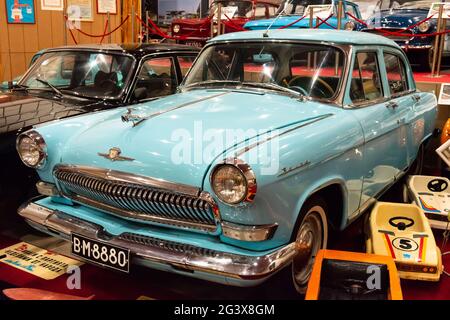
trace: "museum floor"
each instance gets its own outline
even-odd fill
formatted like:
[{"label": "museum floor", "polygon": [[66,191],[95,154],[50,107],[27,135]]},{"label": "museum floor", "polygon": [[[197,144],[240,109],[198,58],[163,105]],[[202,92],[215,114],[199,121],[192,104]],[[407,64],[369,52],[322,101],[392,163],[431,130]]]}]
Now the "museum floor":
[{"label": "museum floor", "polygon": [[[69,290],[66,285],[68,275],[62,275],[53,280],[45,280],[0,262],[0,289],[17,287],[34,288],[84,297],[95,295],[94,299],[125,299],[129,300],[144,299],[217,299],[225,300],[232,299],[299,299],[296,293],[281,285],[281,278],[288,274],[281,272],[262,285],[252,288],[243,288],[229,287],[181,276],[134,266],[131,274],[126,275],[87,264],[81,265],[81,290]],[[29,227],[13,212],[3,212],[1,216],[0,231],[0,249],[10,246],[22,241],[62,254],[68,254],[70,248],[68,244],[34,231]],[[411,281],[402,281],[403,294],[405,299],[450,299],[450,277],[443,274],[439,283]],[[362,219],[360,218],[330,243],[330,248],[351,251],[363,251],[364,236],[362,232]],[[401,200],[402,188],[401,181],[384,195],[382,200],[395,202]],[[433,152],[428,152],[425,170],[426,174],[435,174],[436,160]],[[436,243],[440,248],[442,241],[442,231],[435,231]],[[444,259],[444,265],[450,266],[450,256]],[[450,244],[440,249],[444,252],[450,250]],[[433,150],[433,145],[429,148]]]}]

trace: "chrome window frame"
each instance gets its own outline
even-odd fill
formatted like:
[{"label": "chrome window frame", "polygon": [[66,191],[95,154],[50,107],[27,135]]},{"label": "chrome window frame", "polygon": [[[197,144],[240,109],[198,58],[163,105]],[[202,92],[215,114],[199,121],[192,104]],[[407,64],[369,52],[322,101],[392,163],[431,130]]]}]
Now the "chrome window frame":
[{"label": "chrome window frame", "polygon": [[376,57],[377,69],[379,74],[381,89],[381,97],[374,100],[364,101],[357,103],[353,103],[350,97],[350,91],[348,94],[349,101],[352,103],[343,108],[350,109],[355,109],[369,107],[378,104],[384,103],[390,100],[391,98],[386,96],[384,90],[383,86],[384,82],[381,76],[381,71],[378,53],[379,53],[378,49],[372,48],[374,49],[369,49],[353,50],[353,57],[356,58],[352,62],[351,68],[348,69],[348,80],[350,80],[350,83],[346,83],[351,91],[351,82],[353,67],[357,58],[357,53],[375,53]]},{"label": "chrome window frame", "polygon": [[[130,103],[137,103],[144,102],[148,99],[154,99],[159,98],[165,96],[157,96],[135,101],[130,100],[136,88],[136,86],[139,80],[138,78],[143,68],[144,64],[148,61],[155,59],[162,59],[167,58],[171,60],[172,62],[172,67],[174,68],[176,85],[177,88],[180,82],[178,78],[177,65],[178,61],[176,62],[173,55],[168,54],[164,55],[163,53],[159,54],[155,54],[151,54],[147,55],[142,58],[141,59],[137,69],[136,70],[135,75],[130,87],[131,89],[128,94],[127,99]],[[176,88],[175,90],[174,92],[176,92]]]},{"label": "chrome window frame", "polygon": [[[255,43],[260,43],[262,42],[276,44],[293,44],[312,45],[312,44],[332,47],[342,51],[345,60],[342,69],[342,76],[338,85],[338,89],[334,97],[330,99],[321,99],[309,97],[306,98],[314,101],[321,102],[333,105],[337,107],[343,107],[347,81],[349,74],[349,68],[353,45],[349,44],[343,44],[326,41],[318,41],[298,40],[262,38],[260,39],[225,40],[215,41],[213,40],[207,43],[200,52],[192,65],[195,65],[202,54],[206,50],[211,46],[224,44]],[[192,71],[192,66],[180,85],[180,89],[183,89],[185,81]]]},{"label": "chrome window frame", "polygon": [[80,52],[87,52],[92,53],[113,55],[120,56],[124,56],[128,57],[132,59],[132,64],[130,68],[130,72],[128,76],[123,88],[120,94],[114,97],[105,97],[95,96],[91,97],[85,96],[78,96],[81,98],[88,99],[92,98],[97,99],[102,99],[106,101],[111,101],[120,100],[124,101],[124,98],[128,96],[127,88],[130,88],[129,84],[133,83],[135,76],[135,69],[137,61],[136,57],[132,54],[121,51],[116,50],[84,48],[77,48],[76,50],[68,48],[66,49],[49,49],[42,53],[41,55],[25,73],[18,82],[19,86],[25,78],[33,71],[37,68],[38,64],[37,62],[41,60],[45,55],[49,53],[60,52],[67,52],[71,53]]}]

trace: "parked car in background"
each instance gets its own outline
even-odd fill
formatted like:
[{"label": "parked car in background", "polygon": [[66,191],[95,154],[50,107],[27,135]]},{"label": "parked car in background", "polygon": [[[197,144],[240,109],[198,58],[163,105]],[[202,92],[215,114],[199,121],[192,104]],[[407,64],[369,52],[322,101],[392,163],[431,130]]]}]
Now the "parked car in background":
[{"label": "parked car in background", "polygon": [[[301,28],[309,28],[314,27],[319,24],[319,29],[336,29],[338,26],[338,1],[334,0],[284,0],[281,5],[277,13],[273,18],[247,22],[244,26],[245,29],[252,30],[265,30],[269,28],[274,29],[285,27],[294,29]],[[358,5],[352,2],[343,0],[343,14],[341,22],[341,29],[358,31],[362,28],[362,24],[357,21],[362,19]],[[306,11],[309,5],[332,5],[332,11],[333,15],[324,23],[315,18],[310,22],[310,13]],[[327,17],[322,18],[326,19]]]},{"label": "parked car in background", "polygon": [[199,49],[189,47],[165,44],[151,45],[89,45],[54,48],[44,51],[41,56],[9,93],[0,95],[0,152],[2,156],[2,165],[0,169],[0,208],[7,204],[16,208],[20,199],[35,183],[35,175],[33,171],[25,168],[17,157],[15,146],[16,135],[38,124],[84,113],[122,106],[174,93],[197,54]]},{"label": "parked car in background", "polygon": [[[379,11],[379,12],[367,19],[367,26],[362,29],[362,31],[374,33],[383,35],[393,40],[403,48],[412,62],[418,64],[426,69],[431,69],[433,58],[435,37],[420,37],[416,35],[432,34],[437,31],[437,21],[436,17],[418,25],[417,24],[427,18],[431,5],[435,1],[431,0],[421,0],[408,2],[393,8]],[[446,37],[445,45],[443,55],[447,57],[450,53],[449,44]]]},{"label": "parked car in background", "polygon": [[[182,38],[176,42],[194,46],[201,47],[205,44],[207,40],[211,38],[212,30],[215,37],[218,33],[217,17],[219,4],[221,6],[222,20],[225,24],[222,24],[223,30],[221,33],[227,33],[239,31],[243,27],[245,23],[251,20],[264,19],[274,16],[278,9],[278,2],[271,0],[239,0],[235,1],[223,0],[216,0],[212,2],[209,12],[209,16],[204,18],[185,19],[174,19],[171,26],[172,36]],[[213,27],[211,26],[210,17],[215,16],[216,17],[213,23]]]},{"label": "parked car in background", "polygon": [[409,63],[402,49],[389,39],[371,34],[345,31],[283,30],[239,32],[217,37],[208,43],[191,68],[177,94],[154,101],[78,117],[33,128],[17,137],[17,149],[23,162],[39,172],[41,197],[24,204],[17,212],[37,229],[72,242],[72,253],[83,260],[126,272],[135,264],[231,285],[246,286],[258,284],[289,265],[285,271],[298,291],[304,293],[318,249],[326,248],[330,230],[341,231],[369,208],[374,201],[411,167],[415,167],[418,152],[432,135],[435,123],[437,101],[434,94],[417,91]]},{"label": "parked car in background", "polygon": [[[16,85],[22,76],[23,75],[21,75],[16,77],[11,81],[3,81],[0,85],[0,93],[3,92],[9,91],[12,87]],[[29,64],[29,67],[31,67],[36,60],[41,56],[44,51],[45,50],[40,50],[42,51],[38,51],[32,58]]]}]

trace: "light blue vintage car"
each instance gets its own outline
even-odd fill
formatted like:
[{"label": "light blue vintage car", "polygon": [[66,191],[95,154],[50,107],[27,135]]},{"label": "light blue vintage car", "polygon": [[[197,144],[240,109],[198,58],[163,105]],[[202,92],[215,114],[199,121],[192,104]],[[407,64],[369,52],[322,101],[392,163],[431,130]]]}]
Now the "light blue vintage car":
[{"label": "light blue vintage car", "polygon": [[126,108],[105,111],[38,126],[18,137],[17,149],[25,165],[36,168],[42,181],[36,186],[43,197],[25,204],[17,211],[32,226],[47,233],[72,242],[72,253],[85,260],[125,272],[135,263],[157,269],[232,285],[247,286],[260,283],[285,267],[298,291],[304,292],[317,251],[327,246],[330,232],[342,230],[364,212],[386,190],[409,169],[420,169],[423,146],[434,130],[437,102],[434,94],[417,92],[408,61],[399,46],[389,39],[375,35],[345,31],[310,30],[243,31],[218,37],[208,43],[190,70],[178,94]]},{"label": "light blue vintage car", "polygon": [[[339,29],[338,14],[339,11],[338,6],[339,0],[284,0],[280,6],[276,16],[270,19],[261,19],[249,21],[244,25],[244,29],[249,30],[260,30],[284,28],[293,28],[291,29],[306,28],[333,29]],[[341,28],[350,31],[360,31],[364,26],[361,22],[363,18],[357,4],[350,1],[342,0],[342,13]],[[316,6],[313,13],[316,17],[318,9],[317,6],[332,5],[332,17],[322,16],[321,20],[316,18],[310,19],[309,5]]]}]

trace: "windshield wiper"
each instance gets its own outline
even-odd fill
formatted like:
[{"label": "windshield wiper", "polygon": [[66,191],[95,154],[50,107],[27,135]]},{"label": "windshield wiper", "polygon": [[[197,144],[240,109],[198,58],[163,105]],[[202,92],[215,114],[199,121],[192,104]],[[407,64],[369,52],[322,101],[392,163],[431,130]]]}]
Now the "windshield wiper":
[{"label": "windshield wiper", "polygon": [[288,93],[291,96],[299,97],[303,98],[304,96],[303,94],[291,89],[282,86],[275,83],[266,83],[246,82],[245,82],[240,83],[244,86],[254,87],[258,88],[262,88],[272,90]]},{"label": "windshield wiper", "polygon": [[39,78],[36,78],[35,80],[46,85],[51,88],[58,97],[62,97],[65,95],[62,92],[53,85],[47,81]]},{"label": "windshield wiper", "polygon": [[199,86],[205,86],[218,84],[231,85],[236,85],[241,84],[241,82],[236,80],[208,80],[206,81],[202,81],[191,84],[181,87],[182,89],[185,88],[189,88]]}]

